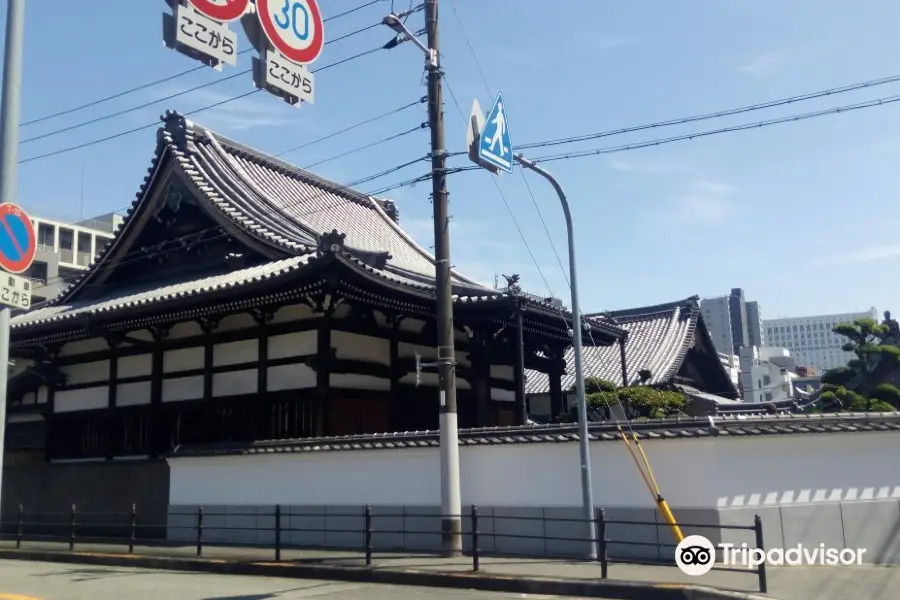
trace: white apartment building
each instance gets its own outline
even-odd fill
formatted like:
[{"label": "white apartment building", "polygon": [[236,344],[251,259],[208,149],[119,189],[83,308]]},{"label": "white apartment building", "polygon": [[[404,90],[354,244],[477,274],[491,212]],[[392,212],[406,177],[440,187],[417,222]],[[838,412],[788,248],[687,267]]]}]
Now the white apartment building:
[{"label": "white apartment building", "polygon": [[741,349],[740,360],[740,367],[741,371],[740,382],[742,395],[744,402],[775,402],[787,400],[794,397],[792,382],[797,376],[794,372],[796,365],[788,350],[782,347],[762,346],[749,346]]},{"label": "white apartment building", "polygon": [[851,322],[860,318],[869,318],[881,322],[878,313],[874,307],[865,312],[860,312],[779,319],[768,319],[764,321],[766,339],[770,344],[787,348],[793,357],[797,365],[815,368],[818,373],[823,373],[827,370],[846,365],[848,361],[856,356],[852,353],[844,352],[841,348],[847,340],[842,336],[835,334],[832,330],[837,324]]},{"label": "white apartment building", "polygon": [[115,232],[124,219],[121,215],[110,213],[74,223],[68,223],[30,214],[36,233],[37,250],[34,261],[30,269],[22,275],[30,279],[33,285],[32,305],[54,298],[92,263],[96,255],[113,237]]},{"label": "white apartment building", "polygon": [[718,356],[720,361],[725,368],[729,375],[733,384],[737,387],[739,386],[740,376],[740,360],[739,356],[718,352]]}]

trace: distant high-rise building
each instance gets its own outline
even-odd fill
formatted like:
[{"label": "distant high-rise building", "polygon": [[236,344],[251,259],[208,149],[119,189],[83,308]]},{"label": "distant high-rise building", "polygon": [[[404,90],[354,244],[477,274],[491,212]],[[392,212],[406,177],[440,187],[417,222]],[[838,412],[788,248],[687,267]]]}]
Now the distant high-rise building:
[{"label": "distant high-rise building", "polygon": [[702,315],[715,347],[718,353],[728,356],[734,355],[734,340],[732,332],[731,315],[728,296],[702,299],[700,305]]},{"label": "distant high-rise building", "polygon": [[746,310],[750,345],[759,347],[767,345],[766,343],[765,330],[758,301],[746,302]]},{"label": "distant high-rise building", "polygon": [[795,359],[797,365],[814,368],[820,373],[838,367],[845,366],[850,359],[855,358],[854,353],[842,351],[842,346],[848,341],[844,337],[834,333],[832,328],[841,323],[848,323],[861,318],[867,318],[879,321],[879,315],[874,307],[865,312],[837,314],[764,320],[764,326],[766,339],[769,345],[786,347]]},{"label": "distant high-rise building", "polygon": [[763,329],[759,322],[760,310],[757,302],[746,302],[742,288],[733,288],[728,296],[703,299],[701,303],[701,311],[714,343],[718,352],[728,355],[740,355],[741,348],[746,347],[763,345]]}]

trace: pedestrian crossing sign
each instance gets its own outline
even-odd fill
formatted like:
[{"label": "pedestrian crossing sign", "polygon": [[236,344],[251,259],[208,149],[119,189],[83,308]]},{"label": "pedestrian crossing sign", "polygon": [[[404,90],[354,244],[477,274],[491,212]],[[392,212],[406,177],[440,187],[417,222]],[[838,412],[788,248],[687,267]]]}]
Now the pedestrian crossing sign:
[{"label": "pedestrian crossing sign", "polygon": [[513,173],[513,149],[511,144],[507,118],[502,93],[499,93],[488,115],[480,137],[479,148],[479,157],[481,161],[494,166],[508,173]]}]

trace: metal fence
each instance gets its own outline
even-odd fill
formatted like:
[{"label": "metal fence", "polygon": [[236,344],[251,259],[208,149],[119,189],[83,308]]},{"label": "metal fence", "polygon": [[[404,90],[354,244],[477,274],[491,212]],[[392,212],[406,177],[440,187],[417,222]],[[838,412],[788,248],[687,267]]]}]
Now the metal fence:
[{"label": "metal fence", "polygon": [[[166,546],[186,546],[185,542],[172,542],[159,535],[159,531],[188,530],[192,532],[190,546],[197,559],[204,557],[204,547],[248,547],[271,550],[276,561],[282,561],[283,550],[308,548],[284,541],[291,533],[323,533],[354,534],[362,541],[357,549],[364,558],[366,567],[373,565],[373,552],[382,551],[374,541],[375,536],[396,535],[442,535],[442,531],[402,527],[380,527],[377,520],[384,515],[373,514],[372,506],[365,506],[361,527],[324,528],[291,526],[291,517],[319,517],[320,513],[285,512],[280,505],[274,505],[272,527],[212,525],[208,522],[210,517],[226,517],[225,513],[206,510],[201,506],[197,507],[190,525],[178,525],[141,522],[137,506],[133,504],[130,513],[79,513],[75,505],[66,513],[29,513],[19,504],[16,520],[12,522],[0,522],[0,532],[5,532],[2,538],[14,540],[16,549],[22,549],[23,542],[48,540],[67,542],[69,551],[74,552],[79,543],[111,543],[127,545],[128,554],[135,553],[135,545]],[[595,533],[596,557],[584,561],[597,563],[601,580],[609,577],[610,565],[622,564],[678,567],[673,560],[644,560],[636,558],[609,558],[609,546],[640,546],[674,550],[678,544],[615,538],[608,536],[609,526],[661,526],[655,521],[607,519],[605,509],[598,508],[590,524]],[[496,538],[508,538],[549,542],[582,543],[587,550],[591,541],[583,537],[538,535],[519,533],[497,533],[495,526],[484,532],[479,525],[493,517],[482,517],[477,506],[472,506],[464,517],[464,555],[470,557],[472,571],[479,572],[481,557],[504,555],[484,550],[484,539],[491,538],[496,549]],[[682,529],[746,530],[754,534],[754,547],[765,554],[762,521],[759,515],[755,515],[753,525],[678,523]],[[211,531],[264,532],[272,535],[272,543],[207,542],[203,536]],[[754,568],[714,564],[713,570],[756,574],[760,593],[767,593],[768,588],[765,562]],[[504,516],[498,518],[514,521],[551,521],[567,523],[582,530],[586,529],[584,519],[553,517]],[[332,517],[359,517],[360,513],[328,513]],[[546,554],[516,554],[517,557],[546,558]],[[430,517],[442,517],[437,512]]]}]

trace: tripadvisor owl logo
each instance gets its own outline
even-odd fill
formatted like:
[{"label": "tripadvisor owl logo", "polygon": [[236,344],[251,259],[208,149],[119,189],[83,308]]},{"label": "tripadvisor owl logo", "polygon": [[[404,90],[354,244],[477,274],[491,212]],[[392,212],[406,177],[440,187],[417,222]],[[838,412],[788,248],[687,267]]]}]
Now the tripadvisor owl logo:
[{"label": "tripadvisor owl logo", "polygon": [[715,546],[705,537],[697,535],[692,535],[684,538],[677,546],[675,552],[675,561],[680,570],[689,576],[701,576],[709,572],[715,564],[716,554]]}]

